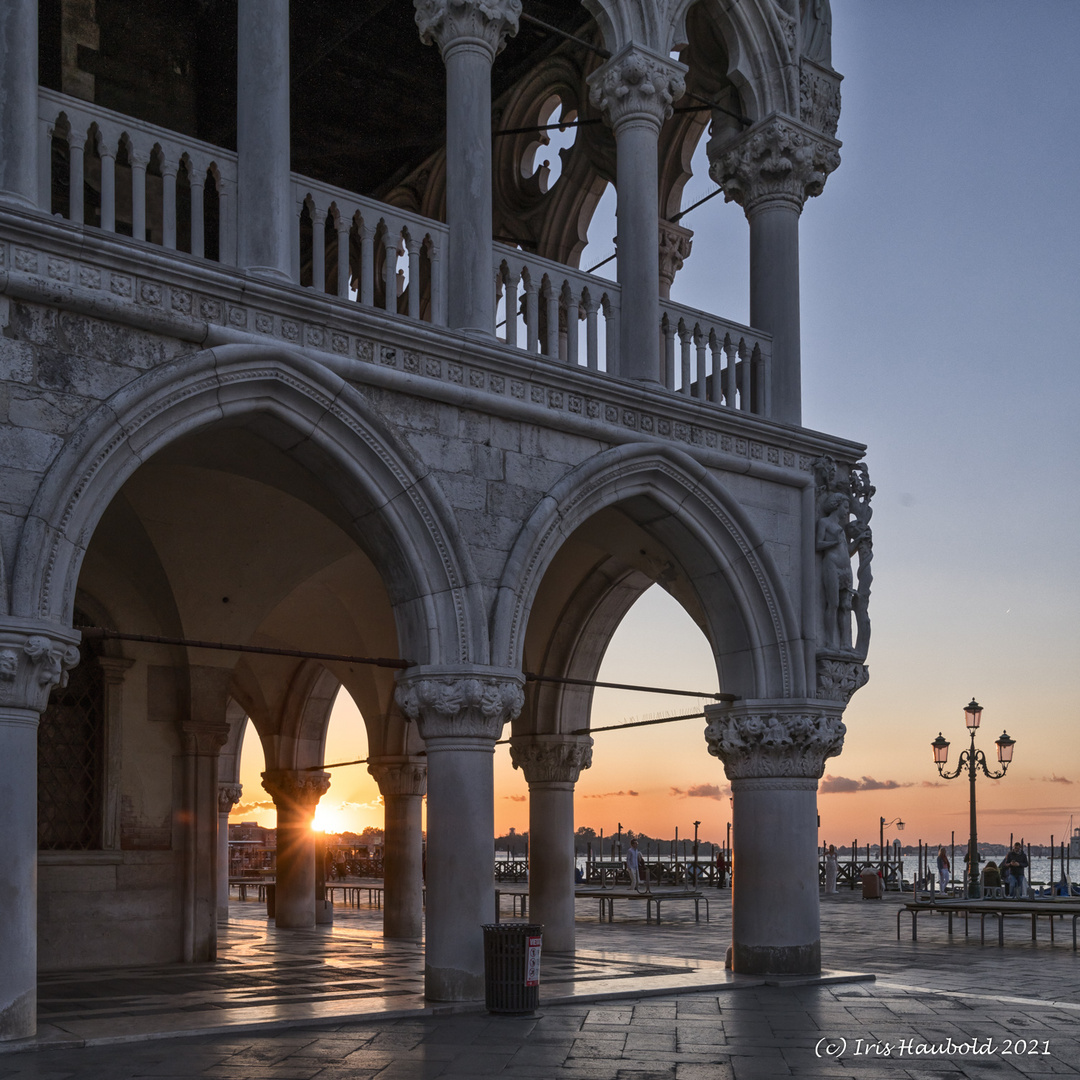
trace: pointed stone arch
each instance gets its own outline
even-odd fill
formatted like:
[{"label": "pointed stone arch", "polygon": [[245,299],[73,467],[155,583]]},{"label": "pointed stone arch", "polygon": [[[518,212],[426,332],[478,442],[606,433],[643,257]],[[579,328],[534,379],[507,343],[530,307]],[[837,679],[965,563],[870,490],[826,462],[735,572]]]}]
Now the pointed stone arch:
[{"label": "pointed stone arch", "polygon": [[122,485],[141,464],[181,437],[218,424],[241,424],[256,418],[275,421],[279,449],[317,476],[341,502],[353,537],[377,567],[393,604],[401,654],[419,663],[486,662],[488,650],[477,581],[467,552],[457,541],[452,510],[424,467],[388,429],[360,391],[306,356],[278,347],[230,345],[204,351],[163,365],[124,387],[90,414],[67,442],[42,481],[22,535],[13,568],[12,613],[69,625],[80,565],[98,521]]},{"label": "pointed stone arch", "polygon": [[555,557],[578,527],[609,507],[651,508],[653,516],[646,524],[664,548],[687,566],[690,586],[701,606],[700,618],[713,649],[723,690],[749,698],[805,696],[807,683],[799,622],[779,573],[758,532],[719,479],[699,463],[675,449],[639,444],[616,447],[604,452],[570,472],[543,499],[525,523],[508,558],[494,612],[491,651],[495,662],[510,667],[522,664],[526,625],[542,582]]}]

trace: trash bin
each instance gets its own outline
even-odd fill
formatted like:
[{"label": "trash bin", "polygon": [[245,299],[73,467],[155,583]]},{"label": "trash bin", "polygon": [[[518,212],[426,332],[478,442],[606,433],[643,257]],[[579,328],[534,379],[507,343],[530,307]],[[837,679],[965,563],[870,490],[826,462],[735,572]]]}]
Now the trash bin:
[{"label": "trash bin", "polygon": [[862,899],[882,899],[882,880],[876,870],[865,870],[860,874],[862,885]]},{"label": "trash bin", "polygon": [[513,1015],[527,1014],[535,1011],[538,1006],[541,948],[543,925],[528,923],[501,922],[484,925],[485,993],[486,1007],[490,1013]]}]

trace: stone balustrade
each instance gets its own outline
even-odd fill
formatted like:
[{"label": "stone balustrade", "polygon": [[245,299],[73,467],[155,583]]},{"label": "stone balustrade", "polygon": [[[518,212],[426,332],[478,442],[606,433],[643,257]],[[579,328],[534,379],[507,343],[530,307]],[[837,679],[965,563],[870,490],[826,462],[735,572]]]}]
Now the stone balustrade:
[{"label": "stone balustrade", "polygon": [[[236,153],[47,89],[39,89],[39,118],[42,128],[39,199],[55,216],[232,266],[237,262]],[[294,173],[291,178],[295,209],[292,243],[292,278],[295,284],[333,298],[435,326],[447,326],[447,227],[443,223]],[[621,290],[619,284],[500,243],[493,243],[493,285],[497,299],[504,299],[506,316],[495,332],[504,346],[566,366],[625,378],[629,361],[620,355]],[[771,338],[750,328],[662,299],[656,345],[660,356],[661,389],[704,404],[770,417],[769,378]]]}]

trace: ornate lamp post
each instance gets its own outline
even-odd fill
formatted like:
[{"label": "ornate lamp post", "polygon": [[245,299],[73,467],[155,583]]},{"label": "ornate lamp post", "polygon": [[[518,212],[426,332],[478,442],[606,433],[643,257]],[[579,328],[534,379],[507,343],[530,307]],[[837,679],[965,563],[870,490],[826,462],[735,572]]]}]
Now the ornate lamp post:
[{"label": "ornate lamp post", "polygon": [[884,832],[886,828],[896,824],[898,831],[903,831],[905,824],[902,820],[898,818],[891,821],[886,821],[884,817],[880,817],[879,846],[879,859],[881,876],[883,881],[885,880],[885,869],[886,859],[884,843]]},{"label": "ornate lamp post", "polygon": [[971,744],[969,748],[961,752],[956,768],[951,773],[943,770],[948,757],[949,742],[940,734],[931,744],[939,775],[944,779],[950,780],[958,777],[967,769],[970,788],[970,832],[968,862],[969,873],[968,894],[971,898],[982,895],[978,871],[976,800],[976,785],[977,771],[980,767],[987,778],[998,779],[1004,776],[1011,761],[1015,742],[1004,730],[996,742],[998,760],[1002,767],[1000,772],[990,772],[984,752],[975,748],[975,732],[979,729],[982,707],[973,699],[964,709],[965,722],[970,734]]}]

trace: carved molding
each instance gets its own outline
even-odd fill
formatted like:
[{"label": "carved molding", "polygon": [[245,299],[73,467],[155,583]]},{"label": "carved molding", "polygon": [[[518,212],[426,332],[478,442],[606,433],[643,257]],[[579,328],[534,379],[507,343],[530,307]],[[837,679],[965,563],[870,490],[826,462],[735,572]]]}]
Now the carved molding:
[{"label": "carved molding", "polygon": [[278,809],[287,808],[300,808],[313,811],[321,798],[329,790],[331,777],[329,773],[324,771],[292,770],[269,770],[261,774],[263,787],[270,795]]},{"label": "carved molding", "polygon": [[180,724],[181,740],[186,754],[201,756],[216,756],[228,741],[230,730],[229,724],[206,721],[185,720]]},{"label": "carved molding", "polygon": [[807,198],[821,194],[828,175],[840,165],[839,142],[788,117],[772,114],[734,141],[717,146],[714,139],[709,142],[710,176],[724,189],[725,201],[735,201],[749,213],[762,201],[780,199],[791,202],[800,212]]},{"label": "carved molding", "polygon": [[523,677],[502,673],[485,673],[485,669],[477,668],[469,671],[429,673],[422,670],[413,676],[403,675],[395,692],[395,700],[408,719],[417,722],[419,733],[425,740],[436,738],[470,737],[498,739],[505,723],[517,717],[524,703]]},{"label": "carved molding", "polygon": [[841,107],[840,75],[803,57],[800,67],[799,99],[800,105],[800,120],[804,125],[835,139]]},{"label": "carved molding", "polygon": [[55,687],[66,685],[69,671],[79,663],[80,655],[77,645],[80,636],[77,631],[27,626],[23,627],[0,624],[0,707],[20,709],[41,713],[46,707],[50,693]]},{"label": "carved molding", "polygon": [[796,702],[789,704],[760,701],[738,705],[725,704],[705,707],[709,722],[705,730],[709,752],[722,760],[728,779],[795,777],[820,779],[827,758],[838,755],[841,751],[846,730],[839,706],[828,707],[812,701]]},{"label": "carved molding", "polygon": [[556,735],[515,737],[511,739],[510,754],[514,768],[522,770],[526,779],[530,784],[544,782],[561,782],[576,783],[582,770],[591,767],[593,741],[591,737],[581,738]]},{"label": "carved molding", "polygon": [[674,223],[662,219],[659,224],[659,262],[661,295],[666,298],[670,296],[670,290],[675,276],[691,253],[693,231]]},{"label": "carved molding", "polygon": [[521,0],[415,0],[415,20],[424,44],[437,44],[443,56],[454,47],[466,44],[478,45],[488,50],[492,59],[504,47],[507,38],[516,36],[522,7]]},{"label": "carved molding", "polygon": [[849,656],[819,652],[817,656],[817,698],[846,704],[852,695],[869,681],[869,672],[867,666],[860,661]]},{"label": "carved molding", "polygon": [[425,762],[409,758],[400,759],[371,759],[368,764],[368,771],[375,779],[384,798],[394,796],[424,796],[427,791],[427,766]]},{"label": "carved molding", "polygon": [[672,113],[673,103],[685,94],[685,65],[637,46],[629,45],[588,77],[591,104],[602,112],[608,123],[615,129],[629,120],[650,119],[659,127]]},{"label": "carved molding", "polygon": [[242,785],[238,783],[220,783],[218,789],[218,808],[220,814],[227,814],[231,811],[233,806],[239,802],[242,794]]}]

